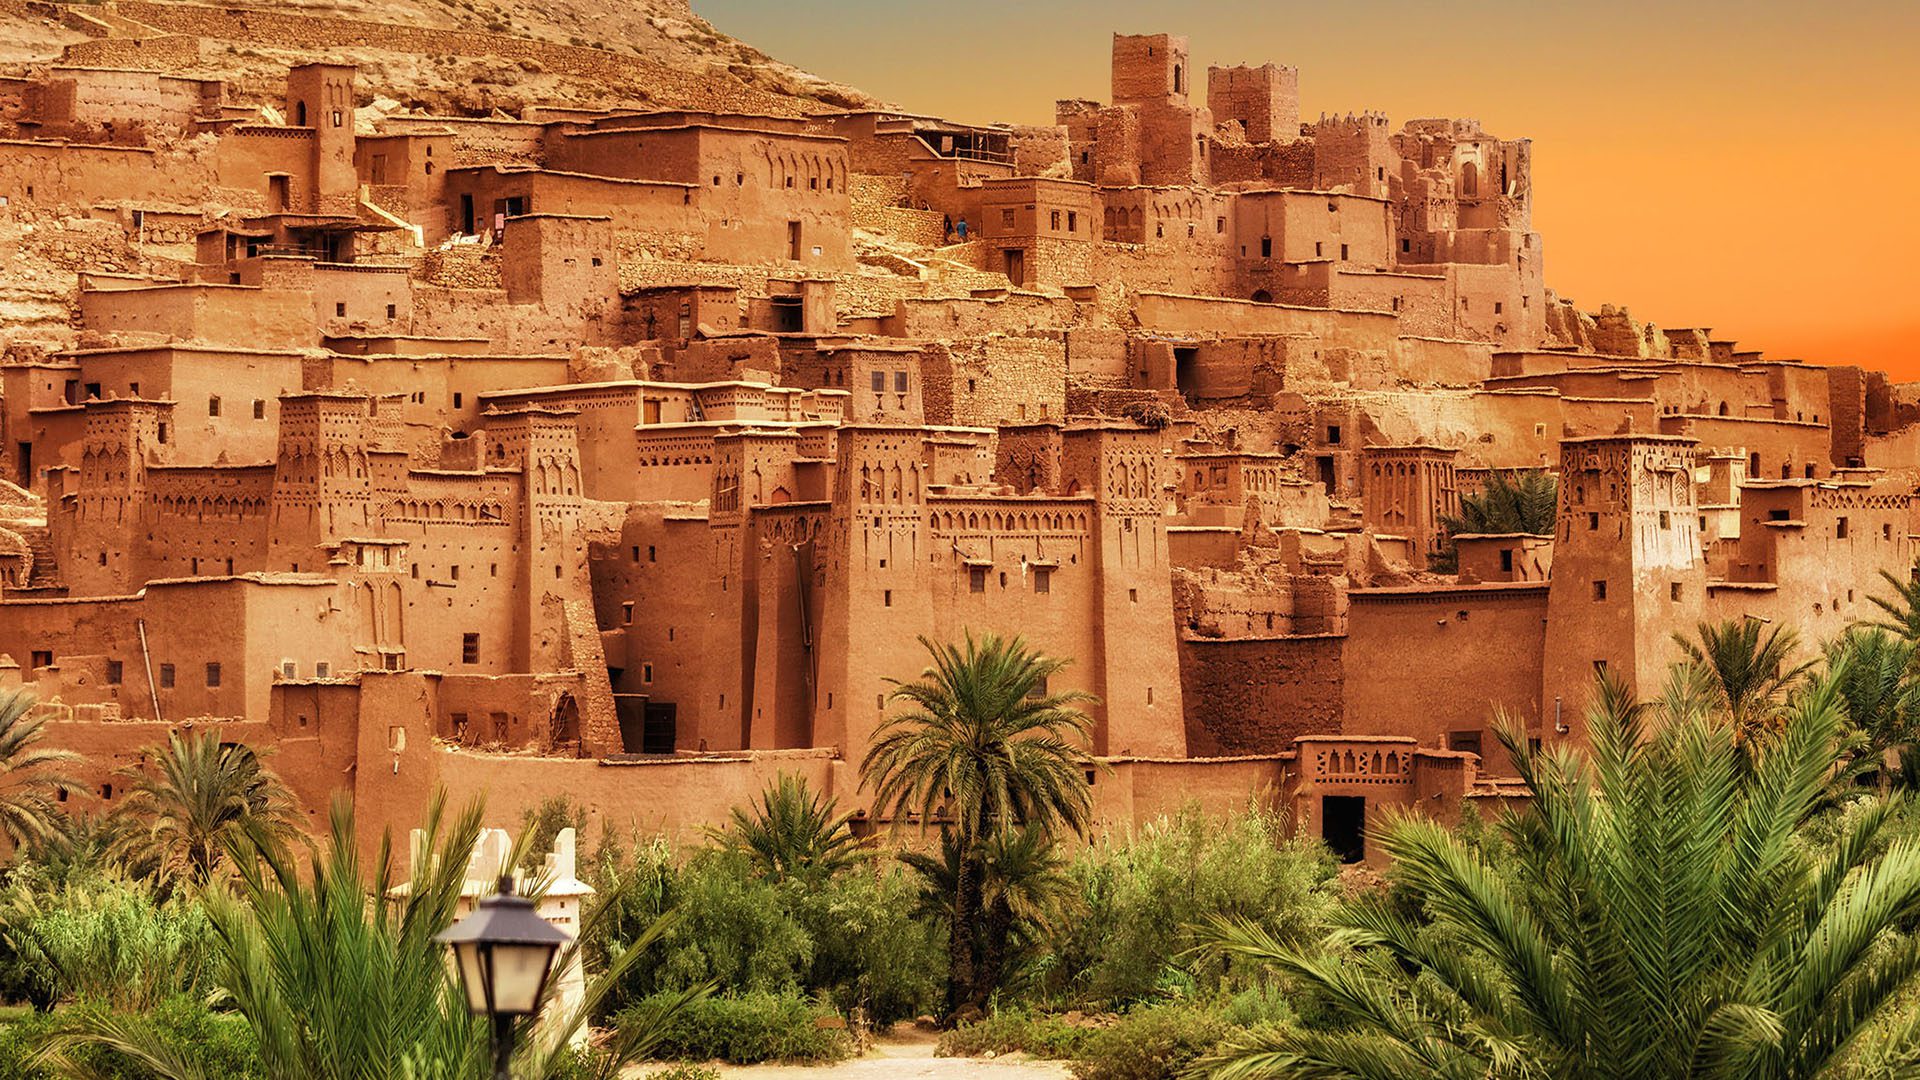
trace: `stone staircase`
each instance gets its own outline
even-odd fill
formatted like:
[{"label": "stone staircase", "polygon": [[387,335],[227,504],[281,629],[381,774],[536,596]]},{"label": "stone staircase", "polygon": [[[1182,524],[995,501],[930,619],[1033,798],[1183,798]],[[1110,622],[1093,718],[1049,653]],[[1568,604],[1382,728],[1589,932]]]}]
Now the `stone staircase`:
[{"label": "stone staircase", "polygon": [[32,554],[30,575],[25,587],[31,589],[58,589],[64,587],[58,575],[58,563],[52,543],[50,529],[43,525],[16,525],[12,528],[26,541]]}]

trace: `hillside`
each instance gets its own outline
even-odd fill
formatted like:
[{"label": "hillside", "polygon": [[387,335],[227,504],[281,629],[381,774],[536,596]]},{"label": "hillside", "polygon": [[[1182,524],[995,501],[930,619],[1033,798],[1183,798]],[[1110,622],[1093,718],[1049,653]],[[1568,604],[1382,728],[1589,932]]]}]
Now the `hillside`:
[{"label": "hillside", "polygon": [[[801,71],[716,30],[681,0],[539,0],[512,4],[486,0],[327,0],[262,4],[255,11],[173,3],[76,5],[56,19],[51,5],[18,0],[0,0],[0,65],[58,60],[63,49],[110,30],[113,37],[189,34],[200,38],[198,63],[165,66],[183,73],[228,80],[234,101],[273,103],[285,65],[320,53],[361,64],[364,86],[404,107],[472,114],[515,110],[527,103],[742,109],[746,111],[798,112],[875,103],[863,93]],[[358,42],[345,30],[358,24],[412,34],[437,29],[467,31],[465,46],[384,47],[375,33]],[[330,41],[283,30],[286,22],[328,26],[336,32]],[[544,43],[552,47],[531,56],[525,42]],[[242,22],[255,23],[242,32],[225,30]],[[493,39],[474,46],[474,35]]]}]

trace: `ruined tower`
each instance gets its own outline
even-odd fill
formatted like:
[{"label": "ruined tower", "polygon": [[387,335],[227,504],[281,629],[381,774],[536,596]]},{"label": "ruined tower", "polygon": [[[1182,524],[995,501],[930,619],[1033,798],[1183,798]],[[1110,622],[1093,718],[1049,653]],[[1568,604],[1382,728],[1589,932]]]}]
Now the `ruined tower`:
[{"label": "ruined tower", "polygon": [[1216,124],[1237,121],[1243,126],[1248,143],[1292,142],[1300,136],[1297,69],[1269,63],[1261,66],[1210,67],[1208,71],[1208,103]]}]

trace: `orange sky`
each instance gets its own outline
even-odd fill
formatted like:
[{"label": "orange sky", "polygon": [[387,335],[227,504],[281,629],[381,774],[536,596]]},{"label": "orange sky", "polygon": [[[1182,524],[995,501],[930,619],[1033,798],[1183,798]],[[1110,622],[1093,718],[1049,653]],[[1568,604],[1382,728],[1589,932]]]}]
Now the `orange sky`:
[{"label": "orange sky", "polygon": [[1194,66],[1275,61],[1300,68],[1302,116],[1377,108],[1394,119],[1470,115],[1499,137],[1535,140],[1535,227],[1545,238],[1548,286],[1588,308],[1624,303],[1637,317],[1676,327],[1705,326],[1776,357],[1862,364],[1920,378],[1920,0],[1566,3],[1550,0],[1448,3],[1390,0],[1292,6],[1268,0],[1196,0],[1174,5],[1121,0],[695,0],[696,10],[720,28],[780,58],[915,110],[971,121],[1050,122],[1056,97],[1106,98],[1111,32],[1168,32],[1189,36]]}]

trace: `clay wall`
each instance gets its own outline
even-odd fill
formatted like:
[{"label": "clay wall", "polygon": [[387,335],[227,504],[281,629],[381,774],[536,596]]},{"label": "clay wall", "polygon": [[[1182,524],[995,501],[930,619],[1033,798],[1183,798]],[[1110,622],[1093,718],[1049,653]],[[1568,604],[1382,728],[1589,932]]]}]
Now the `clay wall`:
[{"label": "clay wall", "polygon": [[466,223],[466,205],[471,200],[474,230],[482,232],[503,224],[510,199],[522,214],[555,214],[610,218],[624,248],[645,248],[660,257],[700,258],[704,250],[706,226],[694,190],[686,185],[649,180],[634,180],[539,170],[515,170],[481,166],[454,169],[446,177],[445,205],[437,210],[434,225],[448,232],[460,232]]},{"label": "clay wall", "polygon": [[[313,167],[315,134],[312,128],[257,125],[242,125],[231,128],[217,141],[213,164],[220,197],[241,210],[258,213],[310,212],[318,195]],[[285,198],[280,200],[273,186],[273,177],[283,178]]]},{"label": "clay wall", "polygon": [[685,184],[693,191],[706,221],[705,257],[715,261],[741,263],[792,262],[825,269],[851,266],[846,141],[837,138],[714,127],[692,126],[583,132],[565,134],[549,155],[549,167],[594,175]]},{"label": "clay wall", "polygon": [[[1477,733],[1485,755],[1500,757],[1492,731],[1503,711],[1535,730],[1543,711],[1540,699],[1547,591],[1545,585],[1489,585],[1395,589],[1357,589],[1351,592],[1345,647],[1345,731],[1412,737],[1423,746],[1445,748],[1452,733]],[[1464,683],[1460,659],[1471,652],[1473,677]]]},{"label": "clay wall", "polygon": [[302,359],[296,354],[235,348],[222,349],[165,346],[157,347],[92,350],[71,354],[80,363],[83,387],[99,383],[105,396],[174,401],[169,439],[172,462],[184,465],[210,464],[223,458],[234,464],[270,461],[276,454],[280,394],[302,389]]},{"label": "clay wall", "polygon": [[1822,479],[1832,474],[1830,430],[1824,423],[1733,417],[1678,415],[1660,416],[1658,430],[1663,434],[1691,436],[1699,441],[1704,451],[1743,454],[1748,458],[1747,476],[1752,479]]},{"label": "clay wall", "polygon": [[[82,600],[0,600],[0,651],[19,657],[24,668],[35,650],[52,653],[55,665],[70,657],[75,668],[99,667],[95,693],[102,699],[118,701],[123,715],[152,716],[151,697],[157,692],[163,717],[173,723],[196,717],[267,716],[269,696],[282,656],[332,662],[340,671],[351,667],[351,654],[339,633],[341,620],[325,620],[335,594],[332,582],[218,578],[197,581],[153,583],[136,596]],[[108,683],[106,660],[120,660],[120,683]],[[147,652],[141,650],[140,627],[145,624]],[[153,683],[147,681],[147,660],[153,663]]]},{"label": "clay wall", "polygon": [[211,172],[194,159],[138,148],[77,145],[0,140],[0,194],[17,206],[81,206],[126,200],[179,202],[182,195],[205,189],[212,181]]},{"label": "clay wall", "polygon": [[1329,734],[1341,731],[1343,691],[1342,637],[1323,636],[1223,639],[1182,637],[1178,643],[1189,753],[1197,757],[1276,753],[1291,749],[1294,737],[1306,734]]},{"label": "clay wall", "polygon": [[156,333],[175,340],[238,345],[255,348],[299,348],[316,344],[311,297],[297,292],[230,285],[194,284],[118,290],[82,290],[79,305],[80,320],[90,329],[106,332],[133,332]]}]

